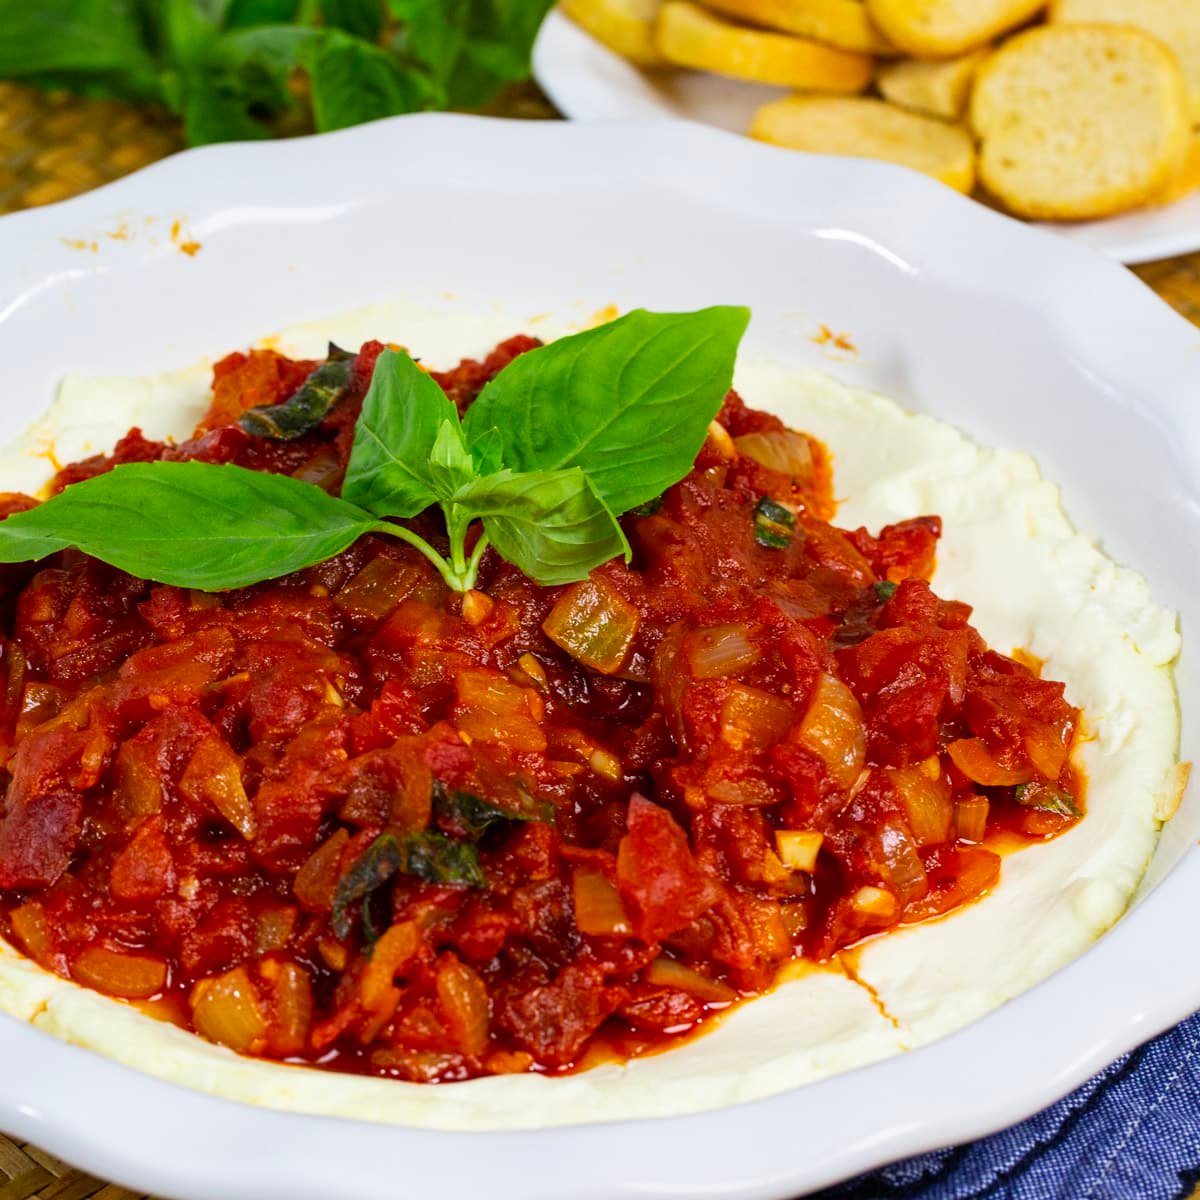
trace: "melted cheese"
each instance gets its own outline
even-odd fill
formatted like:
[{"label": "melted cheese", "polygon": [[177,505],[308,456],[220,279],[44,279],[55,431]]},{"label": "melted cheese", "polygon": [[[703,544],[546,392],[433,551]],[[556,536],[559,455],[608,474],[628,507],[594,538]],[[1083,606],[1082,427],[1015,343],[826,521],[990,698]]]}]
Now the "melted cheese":
[{"label": "melted cheese", "polygon": [[[1154,605],[1144,579],[1112,562],[1066,521],[1057,492],[1028,456],[978,447],[945,423],[909,414],[882,397],[849,390],[826,376],[783,371],[767,362],[739,363],[737,386],[752,403],[825,440],[833,453],[840,525],[871,527],[931,512],[945,519],[934,585],[942,597],[970,601],[980,633],[1002,652],[1022,648],[1045,660],[1045,674],[1066,681],[1068,698],[1084,709],[1090,738],[1077,751],[1089,784],[1087,819],[1055,842],[1008,855],[996,892],[960,913],[875,940],[855,955],[855,980],[835,970],[799,969],[769,995],[740,1006],[701,1038],[625,1065],[606,1064],[570,1077],[509,1076],[434,1087],[341,1075],[244,1059],[122,1004],[52,976],[0,943],[0,1009],[53,1034],[153,1074],[215,1095],[285,1109],[442,1129],[515,1129],[680,1114],[763,1097],[905,1051],[959,1028],[1038,982],[1082,951],[1120,916],[1138,886],[1177,791],[1178,714],[1170,666],[1180,647],[1175,617]],[[152,436],[186,436],[206,404],[207,366],[149,380],[67,380],[52,411],[0,459],[0,487],[34,491],[47,481],[49,444],[63,460],[106,449],[133,423]],[[320,355],[328,338],[353,346],[371,336],[402,336],[412,351],[441,367],[465,353],[480,353],[522,324],[500,312],[466,322],[458,315],[389,305],[291,331],[270,343],[293,354]]]}]

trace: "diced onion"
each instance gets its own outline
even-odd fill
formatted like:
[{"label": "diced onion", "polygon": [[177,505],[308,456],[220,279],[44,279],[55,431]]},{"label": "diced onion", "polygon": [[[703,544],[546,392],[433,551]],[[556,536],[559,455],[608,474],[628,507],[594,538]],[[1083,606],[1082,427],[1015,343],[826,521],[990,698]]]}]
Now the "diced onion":
[{"label": "diced onion", "polygon": [[349,840],[349,832],[344,829],[338,829],[302,865],[293,882],[293,892],[302,907],[311,912],[322,913],[331,912],[336,887],[341,874],[341,860],[343,851]]},{"label": "diced onion", "polygon": [[481,625],[491,614],[495,607],[495,602],[486,594],[472,588],[464,594],[462,601],[462,617],[471,626]]},{"label": "diced onion", "polygon": [[189,1001],[196,1030],[205,1038],[243,1054],[260,1053],[264,1046],[267,1029],[267,1019],[253,984],[244,967],[238,967],[222,975],[201,980],[193,987]]},{"label": "diced onion", "polygon": [[364,1010],[378,1014],[394,1008],[399,996],[394,986],[395,976],[409,965],[419,952],[421,940],[419,928],[415,921],[406,921],[388,929],[373,949],[370,960],[360,982],[360,997]]},{"label": "diced onion", "polygon": [[737,674],[758,661],[762,651],[749,641],[749,627],[743,624],[732,623],[695,630],[687,636],[685,647],[692,677],[699,679],[711,679]]},{"label": "diced onion", "polygon": [[280,1057],[300,1054],[307,1048],[313,1011],[313,995],[308,973],[298,964],[289,962],[281,965],[273,989],[274,1018],[270,1030],[269,1038],[273,1052]]},{"label": "diced onion", "polygon": [[161,959],[149,955],[112,951],[100,946],[92,946],[82,951],[72,965],[72,978],[77,982],[110,995],[130,999],[146,999],[161,993],[167,982],[167,964]]},{"label": "diced onion", "polygon": [[851,902],[854,909],[862,915],[888,920],[897,914],[897,898],[888,890],[873,886],[862,886],[854,893]]},{"label": "diced onion", "polygon": [[975,795],[957,801],[954,806],[954,824],[957,839],[977,843],[984,841],[989,810],[989,802],[986,797]]},{"label": "diced onion", "polygon": [[490,1006],[486,985],[475,969],[448,955],[439,965],[436,977],[436,990],[447,1024],[463,1052],[470,1055],[479,1055],[487,1048],[489,1037]]},{"label": "diced onion", "polygon": [[633,927],[616,887],[599,870],[577,869],[573,878],[573,900],[576,924],[582,933],[592,936],[630,936],[633,932]]},{"label": "diced onion", "polygon": [[413,565],[384,556],[380,556],[373,559],[343,586],[334,597],[334,604],[349,616],[363,620],[382,620],[395,611],[404,600],[414,592],[423,572]]},{"label": "diced onion", "polygon": [[230,823],[247,840],[253,839],[256,831],[254,808],[244,789],[239,758],[221,738],[209,735],[197,746],[180,781],[180,792],[195,804],[206,803]]},{"label": "diced onion", "polygon": [[734,445],[740,454],[748,456],[763,466],[787,475],[800,482],[809,482],[813,475],[813,459],[810,443],[804,434],[789,429],[774,431],[750,433],[733,439]]},{"label": "diced onion", "polygon": [[728,985],[708,977],[678,961],[662,955],[646,968],[645,978],[648,982],[657,986],[667,987],[686,992],[710,1003],[727,1003],[737,999],[737,993]]},{"label": "diced onion", "polygon": [[948,839],[953,812],[949,790],[940,775],[932,780],[923,765],[904,768],[888,768],[887,775],[901,797],[912,832],[918,846],[922,847],[944,842]]},{"label": "diced onion", "polygon": [[51,947],[50,927],[44,909],[41,904],[35,901],[28,901],[12,911],[10,915],[10,920],[13,932],[30,956],[41,961],[50,953]]},{"label": "diced onion", "polygon": [[715,418],[708,427],[708,438],[711,439],[721,456],[730,460],[737,460],[738,452],[730,435],[724,426]]},{"label": "diced onion", "polygon": [[546,735],[532,714],[543,710],[543,701],[533,689],[522,687],[498,672],[485,669],[459,671],[456,678],[457,703],[454,718],[456,728],[474,740],[501,745],[513,751],[543,752],[547,746]]},{"label": "diced onion", "polygon": [[861,707],[846,685],[832,675],[823,674],[819,679],[806,713],[798,730],[798,741],[822,760],[834,782],[844,789],[852,787],[861,773],[866,758],[866,734]]},{"label": "diced onion", "polygon": [[619,671],[627,656],[639,624],[639,613],[601,576],[593,576],[570,587],[553,606],[542,627],[547,636],[575,659],[602,673],[611,674]]},{"label": "diced onion", "polygon": [[1024,747],[1028,756],[1040,775],[1051,781],[1057,780],[1068,758],[1068,749],[1052,726],[1041,725],[1025,735]]},{"label": "diced onion", "polygon": [[904,904],[923,895],[928,886],[927,876],[912,836],[903,824],[895,823],[884,827],[880,834],[880,844],[884,863],[891,886]]},{"label": "diced onion", "polygon": [[824,839],[822,833],[811,831],[777,830],[775,836],[778,857],[789,869],[811,873],[815,870],[820,849]]},{"label": "diced onion", "polygon": [[947,746],[947,753],[960,771],[970,779],[983,786],[1009,786],[1029,781],[1034,775],[1033,767],[1007,768],[1000,763],[981,738],[955,740]]},{"label": "diced onion", "polygon": [[797,719],[796,711],[787,701],[762,690],[735,683],[731,688],[723,704],[721,714],[723,740],[739,749],[746,747],[765,749],[783,739]]}]

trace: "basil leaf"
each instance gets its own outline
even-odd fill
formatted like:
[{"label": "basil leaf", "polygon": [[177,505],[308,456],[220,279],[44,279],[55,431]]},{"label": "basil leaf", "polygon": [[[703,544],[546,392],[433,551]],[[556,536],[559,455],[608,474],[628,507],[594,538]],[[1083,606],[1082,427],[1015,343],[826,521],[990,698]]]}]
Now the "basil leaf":
[{"label": "basil leaf", "polygon": [[406,353],[388,350],[381,353],[358,421],[343,490],[343,499],[382,516],[411,517],[438,500],[437,483],[428,463],[443,423],[459,426],[456,407],[431,377],[419,368]]},{"label": "basil leaf", "polygon": [[386,833],[376,838],[337,883],[334,894],[331,918],[332,929],[338,938],[345,938],[350,932],[351,922],[348,910],[351,904],[364,899],[400,871],[405,856],[394,834]]},{"label": "basil leaf", "polygon": [[231,0],[226,11],[224,23],[227,28],[234,29],[263,25],[288,24],[295,20],[300,0]]},{"label": "basil leaf", "polygon": [[471,449],[471,453],[475,466],[475,470],[478,475],[488,475],[496,473],[502,469],[503,440],[499,430],[493,427],[479,438]]},{"label": "basil leaf", "polygon": [[885,603],[891,599],[897,590],[898,586],[894,581],[886,580],[882,580],[875,583],[873,586],[874,593],[877,599]]},{"label": "basil leaf", "polygon": [[687,474],[732,382],[734,359],[750,315],[745,308],[719,307],[688,314],[653,314],[640,309],[608,324],[519,355],[486,386],[468,412],[464,424],[470,447],[494,427],[500,431],[505,465],[519,471],[554,471],[571,467],[583,468],[602,501],[617,515],[656,496]]},{"label": "basil leaf", "polygon": [[336,30],[329,30],[306,62],[311,88],[313,114],[317,131],[326,132],[393,115],[421,111],[426,105],[430,94],[418,75],[407,69],[388,52]]},{"label": "basil leaf", "polygon": [[766,548],[779,549],[786,548],[791,544],[795,521],[795,514],[768,496],[763,496],[755,510],[755,539],[757,544]]},{"label": "basil leaf", "polygon": [[1082,813],[1075,803],[1069,792],[1040,780],[1015,786],[1014,798],[1019,805],[1049,812],[1064,817],[1081,817]]},{"label": "basil leaf", "polygon": [[119,78],[133,95],[145,98],[156,94],[156,65],[144,42],[139,3],[134,0],[0,0],[0,78],[21,78],[50,73],[85,73]]},{"label": "basil leaf", "polygon": [[384,18],[383,0],[321,0],[321,10],[326,25],[342,29],[351,34],[372,43],[377,41],[382,31]]},{"label": "basil leaf", "polygon": [[539,28],[554,0],[387,0],[392,15],[405,23],[403,50],[428,67],[444,106],[472,108],[485,104],[504,85],[528,77],[531,50]]},{"label": "basil leaf", "polygon": [[485,531],[498,554],[542,585],[565,584],[583,579],[596,566],[615,557],[630,554],[629,546],[617,521],[596,492],[588,476],[576,467],[567,470],[517,473],[508,470],[467,483],[453,498],[453,504],[473,517],[482,518]]},{"label": "basil leaf", "polygon": [[356,356],[331,344],[327,360],[312,371],[298,390],[287,400],[279,404],[252,408],[241,415],[240,424],[249,434],[273,439],[290,440],[302,436],[317,427],[338,401],[351,380]]},{"label": "basil leaf", "polygon": [[231,466],[189,462],[131,463],[73,485],[38,507],[0,520],[0,562],[28,561],[70,546],[136,576],[171,585],[206,590],[229,590],[285,575],[335,556],[367,532],[390,530],[368,514],[298,479]]},{"label": "basil leaf", "polygon": [[436,815],[450,825],[453,831],[477,840],[494,825],[506,822],[552,822],[555,814],[552,804],[534,799],[520,788],[521,806],[517,809],[501,807],[470,792],[448,788],[439,781],[434,784],[433,802]]},{"label": "basil leaf", "polygon": [[481,887],[486,883],[479,861],[477,849],[471,843],[458,841],[436,832],[429,831],[412,835],[406,838],[404,871],[426,882]]},{"label": "basil leaf", "polygon": [[441,498],[448,498],[476,476],[475,463],[466,447],[461,427],[456,419],[452,421],[448,419],[442,422],[433,447],[430,452],[428,468],[435,492]]}]

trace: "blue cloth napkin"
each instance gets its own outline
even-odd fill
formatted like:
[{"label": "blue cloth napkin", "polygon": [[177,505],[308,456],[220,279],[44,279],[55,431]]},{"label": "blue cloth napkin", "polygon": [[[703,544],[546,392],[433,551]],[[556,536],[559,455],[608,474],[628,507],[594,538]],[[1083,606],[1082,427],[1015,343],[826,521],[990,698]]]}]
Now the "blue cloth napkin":
[{"label": "blue cloth napkin", "polygon": [[819,1200],[1152,1200],[1186,1200],[1200,1185],[1200,1017],[1198,1013],[1166,1034],[1128,1054],[1070,1096],[1019,1125],[984,1140],[904,1161],[822,1192]]}]

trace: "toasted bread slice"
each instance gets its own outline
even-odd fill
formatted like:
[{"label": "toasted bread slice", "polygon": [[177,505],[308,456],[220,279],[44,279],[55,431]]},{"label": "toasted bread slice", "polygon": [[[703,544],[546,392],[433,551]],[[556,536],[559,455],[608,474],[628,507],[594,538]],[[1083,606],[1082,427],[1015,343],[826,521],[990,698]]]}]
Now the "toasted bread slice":
[{"label": "toasted bread slice", "polygon": [[1054,22],[1123,24],[1140,28],[1162,40],[1178,57],[1188,85],[1191,118],[1194,125],[1200,125],[1200,0],[1052,0],[1050,16]]},{"label": "toasted bread slice", "polygon": [[866,0],[869,14],[884,36],[905,52],[920,58],[945,58],[957,56],[986,44],[998,36],[1022,25],[1043,10],[1047,0]]},{"label": "toasted bread slice", "polygon": [[1189,149],[1190,130],[1185,84],[1177,60],[1158,40],[1135,29],[1115,26],[1050,24],[1016,36],[989,58],[979,70],[970,107],[970,122],[980,140],[980,176],[987,190],[1012,212],[1029,218],[1082,219],[1106,216],[1152,201],[1182,170]]},{"label": "toasted bread slice", "polygon": [[876,98],[797,97],[770,102],[756,113],[749,131],[752,137],[781,146],[817,153],[885,160],[914,168],[964,193],[972,189],[975,177],[975,153],[972,139],[962,127],[896,107]]},{"label": "toasted bread slice", "polygon": [[662,6],[657,25],[657,46],[665,58],[676,65],[711,71],[736,78],[808,90],[848,93],[861,92],[872,79],[874,59],[796,37],[757,30],[721,19],[685,0],[668,0]]},{"label": "toasted bread slice", "polygon": [[848,51],[885,56],[897,53],[871,22],[863,0],[702,0],[705,6],[744,21],[801,36]]},{"label": "toasted bread slice", "polygon": [[635,63],[645,67],[656,67],[666,65],[655,44],[655,24],[662,0],[560,0],[559,6],[564,13],[603,44]]},{"label": "toasted bread slice", "polygon": [[1192,134],[1189,151],[1182,168],[1178,175],[1171,179],[1155,199],[1156,203],[1165,205],[1174,203],[1200,189],[1200,134]]},{"label": "toasted bread slice", "polygon": [[908,59],[882,66],[875,81],[880,92],[890,102],[912,110],[952,120],[960,119],[965,112],[977,70],[988,54],[988,48],[981,48],[955,58],[937,61]]}]

